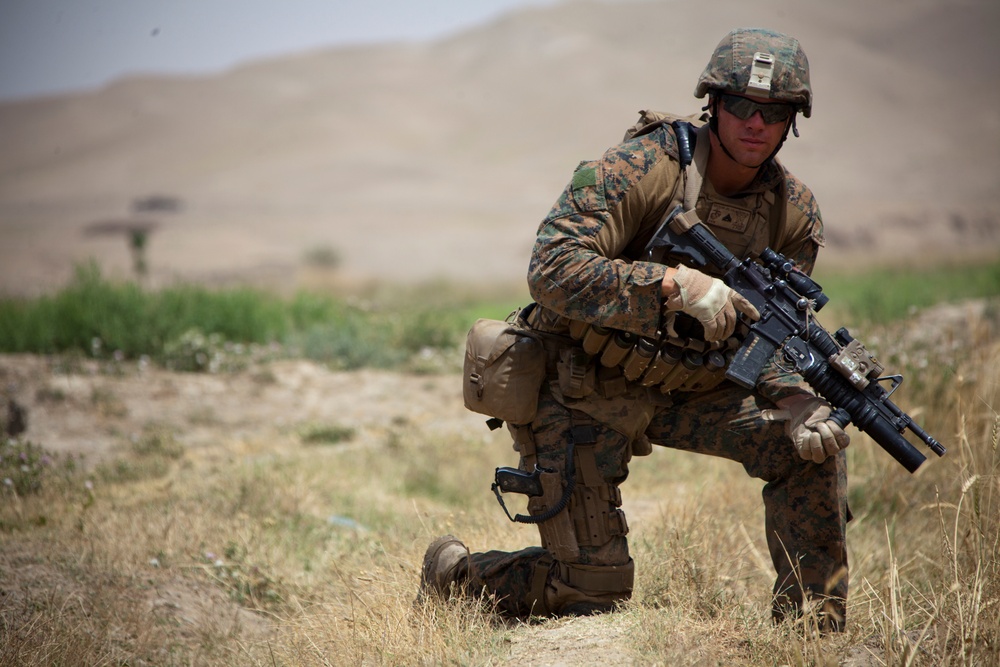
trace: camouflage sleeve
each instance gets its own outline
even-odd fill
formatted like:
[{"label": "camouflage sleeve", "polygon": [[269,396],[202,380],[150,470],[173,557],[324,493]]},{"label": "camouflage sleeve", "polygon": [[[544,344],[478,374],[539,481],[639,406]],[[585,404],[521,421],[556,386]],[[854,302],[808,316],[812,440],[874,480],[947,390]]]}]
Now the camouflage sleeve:
[{"label": "camouflage sleeve", "polygon": [[772,358],[757,381],[756,390],[758,394],[775,404],[781,399],[800,394],[815,394],[799,373],[783,370],[779,367],[774,358]]},{"label": "camouflage sleeve", "polygon": [[799,268],[810,275],[814,269],[819,249],[825,244],[822,218],[818,204],[811,190],[791,174],[787,174],[786,182],[787,202],[786,208],[788,236],[776,250],[790,259],[794,260]]},{"label": "camouflage sleeve", "polygon": [[662,264],[624,259],[622,252],[650,222],[659,205],[662,209],[663,185],[678,176],[677,164],[664,158],[663,133],[658,137],[650,136],[628,142],[610,150],[598,161],[579,163],[571,181],[539,228],[530,261],[528,279],[530,293],[537,303],[566,317],[649,336],[655,335],[661,319],[661,284],[665,270]]}]

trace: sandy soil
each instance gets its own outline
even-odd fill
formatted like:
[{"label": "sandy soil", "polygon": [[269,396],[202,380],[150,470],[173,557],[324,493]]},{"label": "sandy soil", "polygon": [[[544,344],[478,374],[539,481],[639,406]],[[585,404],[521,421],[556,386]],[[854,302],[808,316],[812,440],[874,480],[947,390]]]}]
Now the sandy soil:
[{"label": "sandy soil", "polygon": [[30,355],[0,356],[0,385],[29,411],[28,430],[23,436],[56,452],[83,455],[88,466],[114,456],[149,424],[176,427],[178,442],[191,451],[248,439],[258,440],[295,438],[295,427],[332,422],[354,429],[357,444],[381,442],[392,423],[405,423],[441,432],[458,432],[481,427],[484,419],[464,409],[458,377],[451,375],[415,376],[371,370],[336,372],[306,360],[280,360],[255,370],[231,374],[173,373],[154,366],[143,368],[131,361],[118,367],[121,371],[109,373],[107,364],[86,360],[67,373],[64,363]]}]

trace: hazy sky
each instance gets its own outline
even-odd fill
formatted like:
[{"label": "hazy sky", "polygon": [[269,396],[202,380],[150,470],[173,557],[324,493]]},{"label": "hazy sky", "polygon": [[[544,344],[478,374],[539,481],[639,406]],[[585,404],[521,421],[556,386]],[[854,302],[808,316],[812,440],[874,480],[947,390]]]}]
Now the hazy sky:
[{"label": "hazy sky", "polygon": [[0,99],[13,99],[56,92],[96,88],[124,74],[156,72],[181,73],[219,71],[242,61],[320,47],[365,42],[432,39],[473,25],[520,6],[552,5],[557,0],[0,0]]}]

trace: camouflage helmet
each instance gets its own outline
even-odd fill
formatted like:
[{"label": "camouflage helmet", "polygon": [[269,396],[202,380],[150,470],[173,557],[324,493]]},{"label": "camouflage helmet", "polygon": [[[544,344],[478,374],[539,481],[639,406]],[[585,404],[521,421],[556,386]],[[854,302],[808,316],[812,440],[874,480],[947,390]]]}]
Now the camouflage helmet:
[{"label": "camouflage helmet", "polygon": [[764,29],[750,28],[739,28],[730,32],[717,46],[708,64],[698,80],[694,97],[703,98],[711,89],[741,94],[756,95],[795,104],[807,118],[811,115],[812,93],[810,84],[808,60],[797,39],[784,34]]}]

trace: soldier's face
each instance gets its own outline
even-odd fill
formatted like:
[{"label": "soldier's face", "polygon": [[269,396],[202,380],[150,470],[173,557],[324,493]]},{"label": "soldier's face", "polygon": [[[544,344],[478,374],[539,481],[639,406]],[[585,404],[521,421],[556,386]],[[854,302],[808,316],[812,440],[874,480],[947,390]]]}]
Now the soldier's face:
[{"label": "soldier's face", "polygon": [[[717,105],[719,135],[723,143],[738,163],[745,167],[759,167],[771,154],[781,141],[790,118],[772,123],[766,122],[761,111],[757,111],[744,120],[726,109],[726,105],[720,101]],[[742,97],[761,104],[775,104],[771,100],[757,96],[746,95],[733,97]]]}]

